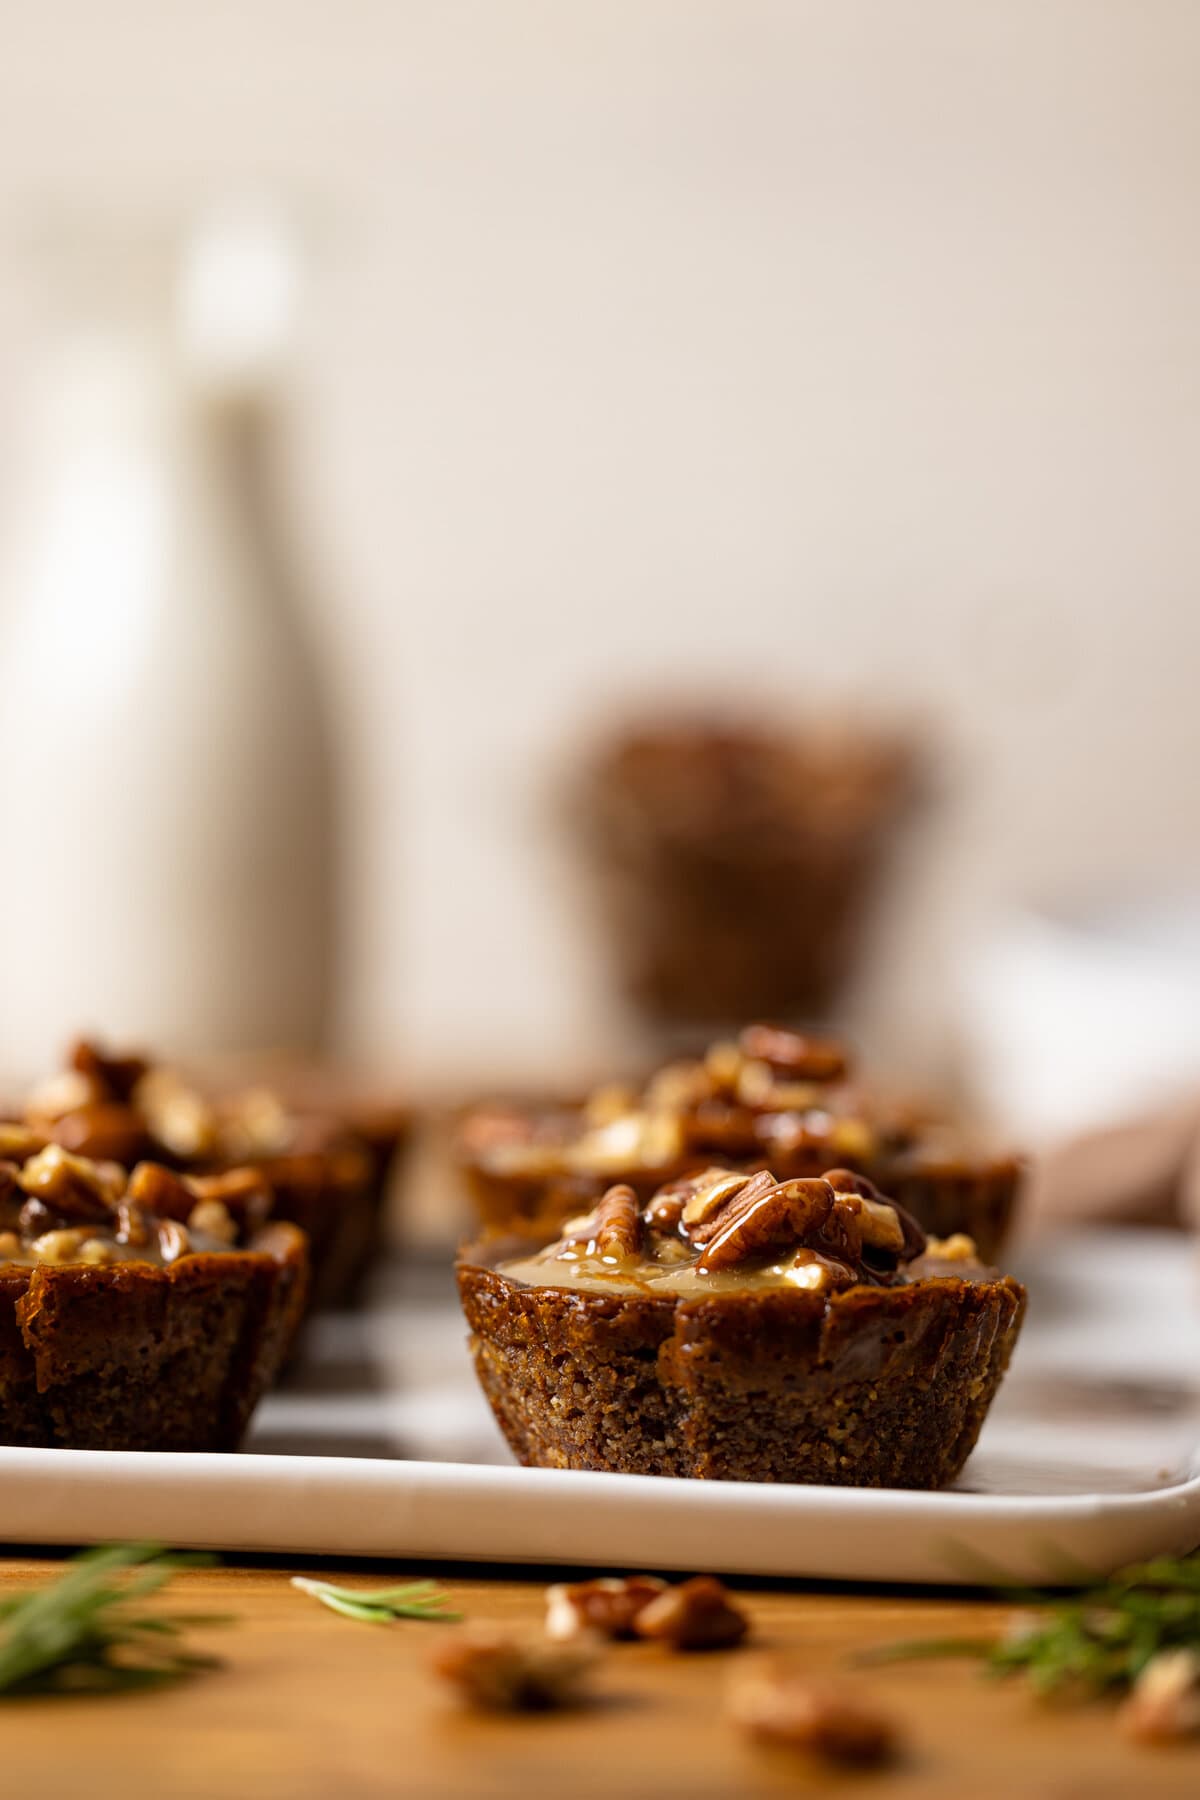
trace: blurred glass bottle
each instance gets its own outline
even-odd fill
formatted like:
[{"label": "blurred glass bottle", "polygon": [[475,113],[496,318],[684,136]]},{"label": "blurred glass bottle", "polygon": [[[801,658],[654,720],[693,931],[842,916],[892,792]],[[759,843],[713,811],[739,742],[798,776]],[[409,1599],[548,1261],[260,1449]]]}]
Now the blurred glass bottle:
[{"label": "blurred glass bottle", "polygon": [[293,319],[297,271],[290,242],[264,220],[216,219],[177,256],[164,243],[70,232],[54,244],[43,354],[32,361],[30,404],[0,550],[0,657],[6,697],[0,711],[0,781],[12,860],[0,897],[0,1062],[21,1073],[45,1066],[80,1029],[190,1055],[284,1045],[316,1049],[326,1020],[332,945],[332,788],[321,695],[296,609],[267,478],[279,380]]}]

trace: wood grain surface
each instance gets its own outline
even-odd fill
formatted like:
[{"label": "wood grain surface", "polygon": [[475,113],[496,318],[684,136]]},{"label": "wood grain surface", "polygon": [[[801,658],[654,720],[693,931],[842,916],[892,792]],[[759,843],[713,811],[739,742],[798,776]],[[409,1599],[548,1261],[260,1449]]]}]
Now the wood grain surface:
[{"label": "wood grain surface", "polygon": [[[187,1572],[157,1605],[235,1614],[237,1622],[195,1635],[225,1660],[222,1669],[149,1695],[8,1701],[0,1705],[0,1792],[44,1800],[186,1800],[206,1795],[255,1800],[414,1796],[569,1796],[571,1800],[644,1800],[809,1793],[1100,1800],[1200,1794],[1200,1745],[1148,1752],[1123,1741],[1108,1710],[1039,1707],[1016,1685],[990,1683],[969,1663],[916,1663],[866,1670],[854,1667],[854,1652],[904,1636],[988,1631],[1008,1615],[988,1599],[759,1584],[739,1586],[759,1648],[790,1652],[807,1668],[857,1684],[901,1721],[906,1749],[897,1766],[873,1774],[835,1771],[745,1742],[722,1716],[722,1692],[739,1651],[680,1656],[650,1645],[615,1646],[601,1668],[593,1706],[571,1713],[510,1717],[465,1713],[427,1671],[435,1634],[455,1628],[412,1621],[377,1627],[341,1619],[289,1586],[290,1573],[309,1573],[366,1586],[407,1573],[393,1565],[344,1569],[259,1562]],[[538,1629],[544,1584],[537,1573],[456,1567],[412,1571],[440,1578],[468,1619]],[[62,1566],[51,1559],[13,1558],[0,1563],[0,1592],[53,1578]]]}]

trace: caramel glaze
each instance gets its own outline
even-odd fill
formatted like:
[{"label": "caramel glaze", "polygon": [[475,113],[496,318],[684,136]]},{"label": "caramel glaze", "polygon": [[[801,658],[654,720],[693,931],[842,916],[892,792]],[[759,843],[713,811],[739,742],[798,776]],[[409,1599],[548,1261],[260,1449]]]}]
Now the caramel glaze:
[{"label": "caramel glaze", "polygon": [[526,1286],[556,1287],[581,1292],[648,1297],[788,1290],[827,1295],[859,1287],[901,1287],[932,1278],[986,1279],[990,1273],[980,1263],[969,1238],[930,1243],[904,1210],[877,1193],[868,1181],[839,1170],[822,1179],[777,1183],[765,1172],[753,1177],[715,1168],[662,1189],[628,1219],[624,1240],[616,1238],[608,1220],[625,1189],[611,1188],[594,1213],[568,1223],[561,1237],[547,1246],[513,1255],[511,1245],[501,1247],[486,1260],[498,1275]]}]

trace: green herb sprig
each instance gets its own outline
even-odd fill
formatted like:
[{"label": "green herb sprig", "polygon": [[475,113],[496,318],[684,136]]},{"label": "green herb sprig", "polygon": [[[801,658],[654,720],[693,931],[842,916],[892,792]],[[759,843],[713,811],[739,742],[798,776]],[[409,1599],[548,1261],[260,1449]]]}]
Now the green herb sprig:
[{"label": "green herb sprig", "polygon": [[385,1623],[402,1618],[456,1622],[463,1614],[449,1609],[449,1597],[430,1580],[371,1590],[352,1589],[301,1577],[292,1577],[292,1585],[317,1599],[327,1607],[345,1617],[367,1623]]},{"label": "green herb sprig", "polygon": [[106,1547],[88,1551],[74,1558],[61,1578],[46,1587],[0,1599],[0,1699],[32,1694],[129,1691],[160,1686],[218,1665],[218,1659],[184,1649],[177,1641],[186,1626],[229,1622],[217,1615],[141,1613],[132,1604],[162,1588],[179,1569],[208,1559],[170,1556],[160,1545],[142,1543]]},{"label": "green herb sprig", "polygon": [[1200,1551],[1181,1558],[1165,1557],[1127,1567],[1108,1579],[1065,1600],[1044,1594],[1020,1592],[1020,1605],[1038,1609],[1020,1614],[1000,1637],[906,1640],[867,1653],[865,1661],[878,1662],[958,1656],[980,1659],[992,1675],[1023,1674],[1037,1695],[1091,1697],[1130,1690],[1152,1659],[1164,1651],[1187,1649],[1200,1655]]}]

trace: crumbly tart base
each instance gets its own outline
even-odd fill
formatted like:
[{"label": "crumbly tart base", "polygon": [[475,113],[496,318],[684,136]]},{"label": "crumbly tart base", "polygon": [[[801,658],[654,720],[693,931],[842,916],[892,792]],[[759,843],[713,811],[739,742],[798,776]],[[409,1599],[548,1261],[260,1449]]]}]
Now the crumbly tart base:
[{"label": "crumbly tart base", "polygon": [[107,1266],[0,1266],[0,1444],[93,1449],[202,1451],[237,1449],[256,1404],[278,1374],[304,1308],[308,1256],[302,1234],[289,1224],[271,1223],[258,1232],[246,1250],[188,1255],[164,1267],[134,1262]]},{"label": "crumbly tart base", "polygon": [[457,1272],[478,1378],[512,1450],[524,1465],[727,1480],[931,1489],[952,1482],[970,1454],[1011,1356],[1025,1309],[1025,1292],[1012,1278],[930,1278],[891,1288],[859,1286],[830,1296],[772,1290],[695,1298],[585,1293],[515,1283],[479,1263],[463,1260]]}]

